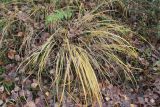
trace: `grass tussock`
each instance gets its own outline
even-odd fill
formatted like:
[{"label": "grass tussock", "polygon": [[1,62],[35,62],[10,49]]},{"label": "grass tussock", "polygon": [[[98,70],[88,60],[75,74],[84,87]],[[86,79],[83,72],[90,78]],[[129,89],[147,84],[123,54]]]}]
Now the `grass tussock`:
[{"label": "grass tussock", "polygon": [[[120,68],[119,70],[112,68],[115,73],[118,73],[122,70],[125,76],[133,82],[135,81],[130,66],[124,62],[120,56],[125,55],[133,58],[137,58],[137,53],[131,43],[129,42],[132,38],[130,29],[129,29],[118,22],[113,20],[108,14],[109,13],[103,10],[109,9],[110,4],[112,4],[110,0],[109,1],[105,0],[101,3],[97,0],[97,5],[90,8],[86,8],[82,1],[72,2],[70,0],[70,5],[64,6],[59,3],[56,7],[52,7],[51,2],[44,5],[48,7],[46,9],[42,6],[31,5],[32,7],[28,13],[23,13],[23,11],[15,9],[9,16],[4,16],[0,20],[0,22],[5,22],[1,25],[5,26],[2,29],[3,33],[1,44],[2,44],[3,39],[8,37],[10,33],[17,35],[17,32],[13,31],[12,27],[25,32],[20,47],[22,53],[26,56],[24,60],[21,64],[18,70],[25,69],[26,72],[34,71],[33,73],[38,76],[39,86],[43,91],[43,74],[48,71],[48,66],[51,66],[54,73],[49,75],[52,79],[51,87],[56,87],[57,98],[61,103],[67,91],[71,96],[76,97],[74,92],[78,87],[78,90],[82,91],[85,102],[86,105],[97,100],[100,106],[102,102],[101,90],[99,86],[99,81],[103,79],[107,79],[110,81],[110,75],[109,70],[106,66],[110,66],[114,64]],[[51,35],[41,45],[35,46],[36,37],[44,31],[47,32]],[[73,4],[76,4],[77,7],[74,7]],[[41,29],[38,24],[42,25]],[[24,48],[26,52],[22,52]],[[5,9],[6,5],[2,8]],[[8,13],[8,10],[4,11]],[[60,93],[61,97],[58,96]],[[115,2],[122,3],[117,1]],[[62,8],[58,10],[62,6]],[[56,11],[53,9],[57,9]]]}]

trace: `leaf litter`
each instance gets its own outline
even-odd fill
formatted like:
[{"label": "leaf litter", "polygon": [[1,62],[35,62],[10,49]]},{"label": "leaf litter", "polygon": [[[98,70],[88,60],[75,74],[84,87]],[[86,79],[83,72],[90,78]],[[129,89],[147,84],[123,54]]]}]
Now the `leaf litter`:
[{"label": "leaf litter", "polygon": [[[127,107],[156,106],[158,107],[160,104],[160,80],[159,76],[160,76],[156,71],[160,71],[159,56],[152,51],[151,56],[146,52],[148,48],[149,47],[137,40],[134,40],[135,44],[142,52],[139,58],[139,66],[143,66],[146,70],[146,74],[142,73],[138,73],[138,76],[142,78],[138,80],[138,89],[131,88],[127,89],[121,83],[120,85],[114,84],[106,84],[100,87],[103,95],[103,107],[114,107],[112,106],[121,107]],[[16,71],[17,65],[18,67],[19,61],[23,60],[16,50],[14,49],[9,49],[6,53],[6,58],[7,58],[12,61],[5,63],[0,58],[0,66],[4,67],[5,68],[5,72],[3,72],[0,76],[0,106],[4,106],[7,105],[7,107],[44,107],[49,104],[49,107],[55,107],[59,105],[56,101],[57,100],[53,94],[51,94],[53,90],[49,90],[49,85],[45,85],[46,89],[44,93],[36,87],[38,87],[37,79],[34,75],[29,77],[29,80],[26,80],[24,84],[19,77],[20,76]],[[36,23],[30,17],[27,13],[20,11],[18,14],[18,19],[26,23]],[[36,40],[36,46],[39,46],[43,44],[48,39],[50,34],[47,32],[42,32],[38,38]],[[83,106],[83,104],[79,103],[78,104],[74,101],[68,98],[64,98],[67,100],[63,102],[63,106],[70,107],[75,106],[80,107],[78,106]],[[65,18],[71,17],[71,16],[70,12],[68,17],[63,14],[61,15],[56,19],[54,17],[54,20],[58,20]],[[26,35],[21,31],[20,30],[17,34],[18,37],[22,37],[22,38]],[[96,5],[91,3],[86,2],[88,6],[89,6]],[[71,28],[70,32],[74,35],[74,36],[71,35],[73,38],[75,35]],[[94,105],[89,104],[91,105],[89,106],[98,106],[96,102]],[[46,77],[44,78],[49,81],[51,80]],[[81,99],[82,98],[76,100],[76,102],[80,101]],[[47,21],[52,21],[49,17]],[[50,71],[50,75],[51,74],[55,71]],[[8,84],[12,83],[13,82],[14,86]],[[56,14],[59,14],[57,10]],[[153,50],[151,49],[149,48],[149,50]],[[42,24],[37,23],[40,25]],[[25,7],[28,8],[30,7]],[[9,13],[12,14],[14,13]],[[54,16],[49,16],[52,17]]]}]

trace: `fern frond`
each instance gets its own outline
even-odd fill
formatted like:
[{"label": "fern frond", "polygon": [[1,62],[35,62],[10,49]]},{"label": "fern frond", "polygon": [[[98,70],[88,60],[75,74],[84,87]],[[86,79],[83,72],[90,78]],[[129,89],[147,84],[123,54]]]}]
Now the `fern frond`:
[{"label": "fern frond", "polygon": [[50,14],[50,15],[46,17],[46,24],[53,23],[55,23],[62,20],[66,19],[66,20],[71,18],[72,14],[72,11],[70,9],[64,10],[63,10],[59,9],[61,10],[56,10],[55,12]]}]

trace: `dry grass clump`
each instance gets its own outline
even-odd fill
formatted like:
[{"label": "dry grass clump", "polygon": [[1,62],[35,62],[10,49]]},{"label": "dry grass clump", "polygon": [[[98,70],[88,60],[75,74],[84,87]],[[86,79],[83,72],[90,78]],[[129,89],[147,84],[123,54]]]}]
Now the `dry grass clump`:
[{"label": "dry grass clump", "polygon": [[[37,74],[40,88],[43,90],[43,73],[48,72],[48,66],[52,66],[53,73],[49,75],[52,79],[52,83],[51,87],[56,87],[57,96],[60,92],[62,97],[57,97],[59,102],[62,102],[65,93],[69,93],[69,95],[74,96],[76,90],[82,91],[85,101],[86,106],[90,102],[97,101],[101,106],[102,99],[101,90],[99,86],[99,81],[105,79],[110,78],[109,70],[106,66],[110,66],[114,63],[118,66],[120,70],[112,69],[114,72],[119,73],[119,71],[123,70],[126,77],[133,81],[134,76],[133,75],[129,65],[126,64],[119,55],[120,54],[135,58],[137,57],[137,53],[132,45],[129,41],[133,38],[130,36],[132,32],[127,28],[112,19],[104,10],[109,8],[110,1],[105,1],[105,0],[99,4],[99,0],[96,5],[91,8],[86,8],[82,1],[74,2],[70,2],[69,6],[58,9],[50,4],[45,4],[49,8],[45,8],[42,6],[30,5],[33,6],[29,12],[23,13],[23,11],[18,10],[13,12],[14,15],[9,16],[8,17],[0,20],[5,20],[5,27],[3,27],[3,37],[8,34],[11,28],[12,24],[16,21],[17,29],[23,31],[25,35],[22,40],[21,49],[26,49],[25,53],[21,52],[26,56],[24,60],[21,64],[18,70],[23,69],[27,72],[34,71],[33,73]],[[37,37],[44,31],[49,33],[51,35],[40,45],[35,47],[35,42]],[[78,3],[77,7],[71,5]],[[36,24],[40,24],[37,27]],[[42,25],[42,28],[39,26]]]}]

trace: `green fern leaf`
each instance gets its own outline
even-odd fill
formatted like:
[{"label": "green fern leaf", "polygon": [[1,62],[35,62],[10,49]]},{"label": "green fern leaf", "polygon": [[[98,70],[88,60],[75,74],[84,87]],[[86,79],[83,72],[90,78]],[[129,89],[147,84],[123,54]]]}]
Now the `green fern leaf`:
[{"label": "green fern leaf", "polygon": [[46,23],[49,24],[49,23],[53,23],[64,20],[65,19],[66,20],[71,18],[72,14],[71,10],[68,9],[68,10],[63,11],[65,10],[57,10],[53,13],[46,17]]}]

